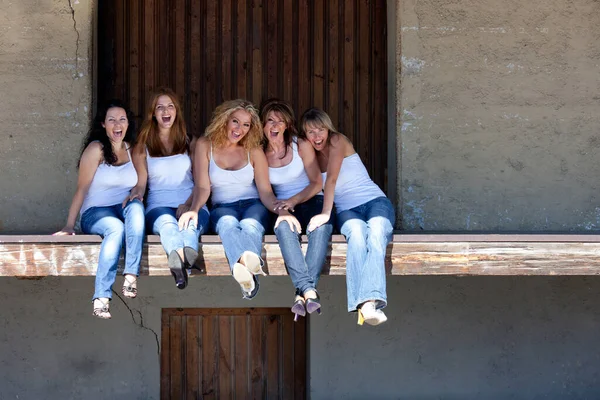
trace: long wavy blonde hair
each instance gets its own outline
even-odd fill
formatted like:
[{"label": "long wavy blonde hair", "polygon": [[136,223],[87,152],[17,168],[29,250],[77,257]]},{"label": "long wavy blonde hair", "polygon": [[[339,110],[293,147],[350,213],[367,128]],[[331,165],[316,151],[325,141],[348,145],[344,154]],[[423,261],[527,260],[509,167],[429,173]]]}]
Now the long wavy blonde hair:
[{"label": "long wavy blonde hair", "polygon": [[250,101],[239,99],[226,101],[218,106],[214,111],[209,126],[206,128],[204,136],[208,138],[214,146],[218,148],[224,146],[228,140],[226,127],[233,113],[239,110],[243,110],[250,114],[251,118],[251,128],[239,143],[248,151],[261,146],[262,136],[263,138],[262,126],[257,109]]},{"label": "long wavy blonde hair", "polygon": [[[188,149],[189,142],[182,109],[177,96],[170,88],[159,88],[154,92],[150,98],[138,137],[137,143],[145,145],[151,157],[156,157],[167,156],[185,153]],[[173,143],[173,150],[171,154],[168,154],[161,143],[159,135],[158,123],[154,115],[158,100],[161,95],[167,95],[174,104],[176,111],[176,115],[174,123],[170,130],[170,138]]]}]

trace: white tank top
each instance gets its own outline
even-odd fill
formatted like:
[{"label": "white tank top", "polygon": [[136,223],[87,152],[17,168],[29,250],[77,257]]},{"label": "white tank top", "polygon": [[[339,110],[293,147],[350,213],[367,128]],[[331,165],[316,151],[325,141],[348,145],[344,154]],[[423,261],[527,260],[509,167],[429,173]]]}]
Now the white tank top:
[{"label": "white tank top", "polygon": [[281,200],[288,199],[300,192],[310,184],[310,181],[306,173],[303,162],[299,154],[297,142],[293,141],[292,144],[292,159],[290,163],[284,166],[275,168],[269,167],[269,177],[277,199]]},{"label": "white tank top", "polygon": [[148,189],[146,213],[157,207],[167,207],[176,208],[180,205],[186,202],[192,192],[194,186],[191,168],[191,160],[187,152],[185,153],[162,157],[151,157],[146,149],[147,158],[148,176]]},{"label": "white tank top", "polygon": [[127,152],[129,157],[129,161],[123,165],[115,166],[110,165],[103,162],[98,166],[90,186],[81,207],[80,216],[88,209],[92,207],[103,207],[112,206],[116,204],[121,204],[129,194],[131,189],[137,184],[137,174],[131,160],[131,156],[128,148]]},{"label": "white tank top", "polygon": [[351,209],[379,197],[385,196],[384,192],[371,180],[365,167],[357,153],[344,158],[336,184],[334,195],[334,201],[337,213]]},{"label": "white tank top", "polygon": [[248,161],[246,165],[238,170],[226,170],[219,167],[214,160],[211,143],[211,148],[209,170],[209,175],[211,183],[212,204],[226,204],[241,200],[247,199],[260,198],[254,181],[254,169],[250,161],[250,156],[248,152]]}]

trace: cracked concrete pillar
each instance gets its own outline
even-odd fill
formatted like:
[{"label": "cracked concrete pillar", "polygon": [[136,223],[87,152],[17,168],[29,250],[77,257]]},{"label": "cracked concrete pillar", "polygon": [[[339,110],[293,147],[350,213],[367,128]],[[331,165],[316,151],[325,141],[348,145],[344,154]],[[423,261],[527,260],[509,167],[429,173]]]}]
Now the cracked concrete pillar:
[{"label": "cracked concrete pillar", "polygon": [[51,232],[63,226],[76,183],[77,175],[76,166],[83,138],[89,127],[92,105],[92,21],[97,2],[72,0],[52,1],[23,0],[2,2],[0,10],[0,94],[0,106],[2,110],[2,122],[0,130],[0,233],[38,233]]}]

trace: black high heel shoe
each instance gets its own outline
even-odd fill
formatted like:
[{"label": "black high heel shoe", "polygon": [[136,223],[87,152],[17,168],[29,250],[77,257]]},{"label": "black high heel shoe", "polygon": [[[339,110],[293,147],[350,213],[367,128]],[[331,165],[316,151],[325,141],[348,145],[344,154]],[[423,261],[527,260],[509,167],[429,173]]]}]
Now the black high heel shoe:
[{"label": "black high heel shoe", "polygon": [[194,249],[190,247],[187,246],[183,248],[184,260],[184,262],[187,268],[194,268],[200,271],[200,272],[204,272],[204,268],[196,264],[199,255],[197,251]]},{"label": "black high heel shoe", "polygon": [[183,289],[187,286],[188,280],[187,272],[185,267],[184,262],[175,250],[169,254],[168,258],[168,262],[169,268],[173,277],[174,277],[177,288]]},{"label": "black high heel shoe", "polygon": [[297,297],[292,307],[291,306],[291,311],[295,314],[294,319],[295,323],[297,320],[299,315],[304,317],[306,314],[305,301],[301,296],[297,296]]},{"label": "black high heel shoe", "polygon": [[305,303],[306,311],[310,314],[314,313],[315,311],[319,314],[321,314],[321,308],[320,297],[318,293],[316,293],[316,297],[314,298],[309,298],[305,300]]}]

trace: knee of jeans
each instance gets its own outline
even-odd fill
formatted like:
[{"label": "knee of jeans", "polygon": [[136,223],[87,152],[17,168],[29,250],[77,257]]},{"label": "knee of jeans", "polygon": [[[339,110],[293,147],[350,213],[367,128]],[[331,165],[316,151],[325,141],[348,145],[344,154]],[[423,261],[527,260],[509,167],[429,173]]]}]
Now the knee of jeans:
[{"label": "knee of jeans", "polygon": [[365,222],[359,219],[350,219],[345,222],[341,227],[340,232],[349,240],[352,238],[357,237],[366,238],[367,234],[367,226]]},{"label": "knee of jeans", "polygon": [[126,204],[126,208],[134,209],[137,210],[142,210],[140,211],[144,212],[144,207],[143,202],[136,198],[130,201]]},{"label": "knee of jeans", "polygon": [[177,229],[178,231],[178,226],[177,221],[172,219],[167,216],[160,216],[155,220],[152,228],[155,233],[160,234],[160,232],[165,230],[172,229]]},{"label": "knee of jeans", "polygon": [[215,229],[216,233],[220,234],[227,231],[228,230],[238,227],[240,223],[239,223],[238,219],[233,216],[227,215],[220,217],[217,221],[215,225]]},{"label": "knee of jeans", "polygon": [[264,234],[265,230],[264,226],[258,221],[256,219],[250,218],[246,218],[240,222],[240,224],[243,228],[245,230],[251,230],[260,235]]},{"label": "knee of jeans", "polygon": [[368,222],[369,228],[369,232],[371,237],[380,238],[390,238],[393,232],[393,227],[391,223],[387,218],[383,217],[373,217]]},{"label": "knee of jeans", "polygon": [[287,221],[283,221],[279,223],[279,224],[274,230],[275,234],[278,235],[282,234],[291,233],[292,231],[291,227]]},{"label": "knee of jeans", "polygon": [[329,222],[327,223],[322,225],[317,228],[310,233],[311,234],[315,234],[331,236],[331,235],[333,231],[333,226],[334,225]]},{"label": "knee of jeans", "polygon": [[120,238],[124,237],[125,233],[125,228],[123,223],[115,223],[108,227],[104,230],[104,237],[107,238],[107,237],[114,238]]}]

